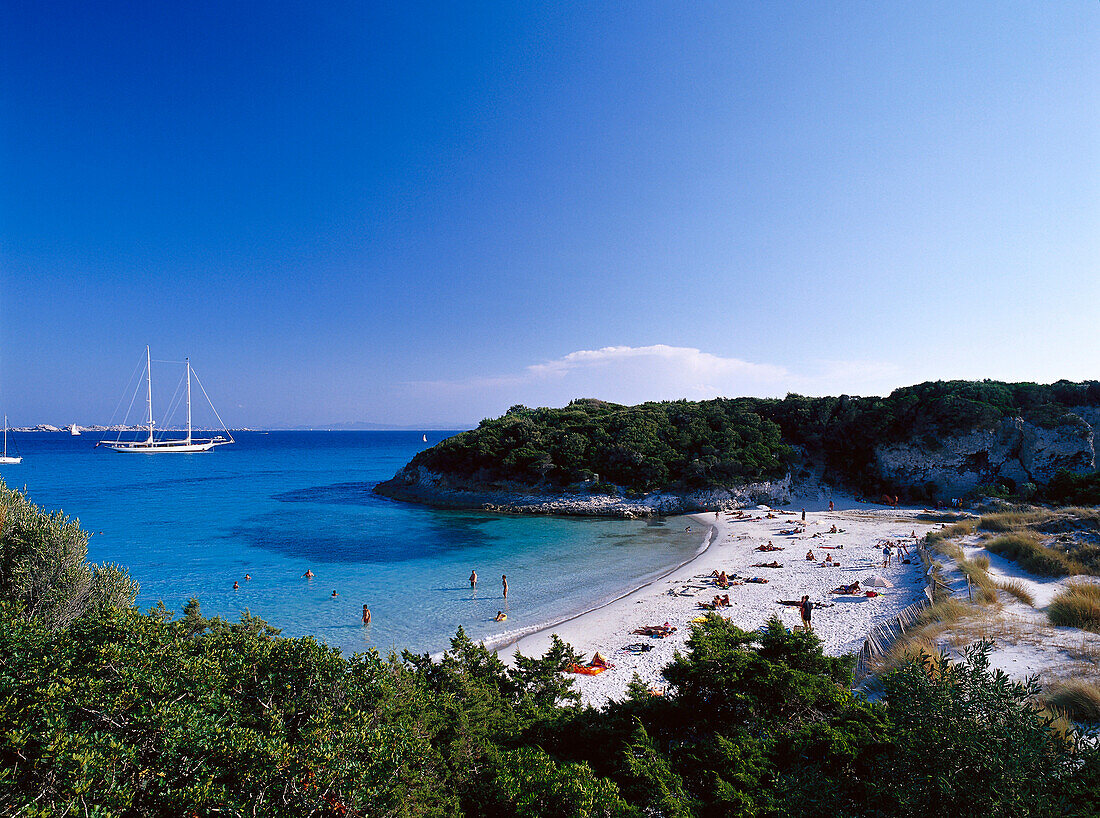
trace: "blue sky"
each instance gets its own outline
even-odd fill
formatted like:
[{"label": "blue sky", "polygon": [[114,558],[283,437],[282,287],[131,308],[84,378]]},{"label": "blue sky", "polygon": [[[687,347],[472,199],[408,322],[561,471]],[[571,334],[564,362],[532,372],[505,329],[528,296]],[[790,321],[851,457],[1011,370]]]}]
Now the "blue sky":
[{"label": "blue sky", "polygon": [[1082,1],[1057,3],[713,3],[387,5],[363,3],[11,4],[0,37],[0,406],[17,423],[106,422],[147,342],[156,358],[191,358],[229,425],[317,426],[355,421],[457,428],[516,404],[559,405],[582,395],[621,401],[742,394],[873,394],[921,380],[956,377],[1046,381],[1100,377],[1100,5]]}]

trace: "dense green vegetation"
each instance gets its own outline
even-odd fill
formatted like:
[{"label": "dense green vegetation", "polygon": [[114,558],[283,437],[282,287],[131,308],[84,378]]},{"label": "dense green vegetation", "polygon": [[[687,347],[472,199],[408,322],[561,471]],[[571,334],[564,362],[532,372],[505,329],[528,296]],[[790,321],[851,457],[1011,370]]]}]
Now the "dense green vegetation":
[{"label": "dense green vegetation", "polygon": [[1062,470],[1047,484],[1041,495],[1041,499],[1054,505],[1085,506],[1100,506],[1100,471],[1089,474],[1075,474],[1066,470]]},{"label": "dense green vegetation", "polygon": [[[744,632],[713,614],[694,630],[686,648],[665,670],[668,692],[657,697],[636,682],[627,699],[598,710],[580,707],[562,668],[579,657],[560,641],[542,658],[519,657],[512,668],[459,632],[440,662],[421,655],[342,655],[310,638],[289,639],[247,614],[238,624],[203,617],[194,601],[176,618],[160,606],[141,614],[124,594],[85,594],[83,583],[48,569],[73,543],[73,523],[39,513],[13,492],[0,493],[3,553],[13,566],[29,566],[38,599],[57,604],[29,606],[25,582],[7,585],[0,602],[0,815],[532,816],[941,816],[1092,816],[1100,788],[1100,752],[1089,735],[1052,730],[1053,718],[1034,703],[1038,689],[989,670],[984,645],[959,664],[939,659],[907,663],[884,679],[882,701],[871,703],[850,692],[852,659],[825,657],[815,635],[789,632],[775,618],[757,633]],[[87,599],[72,618],[55,614]]]},{"label": "dense green vegetation", "polygon": [[691,488],[738,484],[782,475],[792,459],[794,444],[824,464],[834,478],[874,492],[880,488],[872,467],[875,446],[885,442],[918,441],[934,447],[941,436],[994,427],[1003,417],[1022,417],[1045,428],[1081,421],[1067,413],[1074,406],[1100,406],[1100,382],[1052,384],[952,381],[930,382],[899,389],[884,398],[836,397],[812,398],[792,394],[781,400],[747,398],[645,403],[631,408],[590,399],[574,401],[562,409],[513,407],[501,418],[483,420],[476,429],[459,434],[416,456],[410,464],[483,484],[505,481],[556,487],[593,479],[639,491],[665,486]]}]

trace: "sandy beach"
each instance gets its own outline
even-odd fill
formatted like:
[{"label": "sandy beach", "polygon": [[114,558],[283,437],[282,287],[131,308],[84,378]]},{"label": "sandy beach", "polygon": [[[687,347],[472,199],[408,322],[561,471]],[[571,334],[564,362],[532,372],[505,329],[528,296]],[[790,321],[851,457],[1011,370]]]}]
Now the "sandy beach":
[{"label": "sandy beach", "polygon": [[[699,604],[728,593],[731,604],[716,611],[744,629],[756,629],[775,613],[790,627],[802,624],[797,608],[780,604],[779,600],[799,600],[804,593],[816,604],[812,625],[830,655],[858,651],[869,629],[923,596],[924,576],[911,534],[922,536],[936,524],[918,522],[919,508],[891,508],[833,494],[834,511],[823,497],[798,498],[782,509],[760,506],[734,513],[700,514],[671,519],[700,530],[701,539],[710,531],[708,547],[688,563],[602,607],[525,636],[499,649],[499,656],[507,662],[517,651],[529,656],[541,655],[549,646],[553,632],[589,658],[598,650],[615,666],[597,676],[576,676],[576,687],[585,703],[596,705],[622,697],[635,672],[647,684],[660,689],[665,685],[660,672],[678,649],[682,650],[694,619],[706,613]],[[829,594],[836,587],[867,579],[879,573],[894,585],[875,598]],[[884,570],[882,547],[889,540],[910,546],[911,565],[895,560]],[[746,583],[719,590],[710,573],[723,570],[731,577],[765,577],[767,584]],[[638,627],[667,623],[678,630],[663,640],[633,633]],[[636,653],[623,649],[630,645],[645,645],[651,649]],[[763,552],[755,549],[770,543],[781,550]],[[829,554],[839,566],[821,565]],[[775,561],[782,568],[752,567]]]}]

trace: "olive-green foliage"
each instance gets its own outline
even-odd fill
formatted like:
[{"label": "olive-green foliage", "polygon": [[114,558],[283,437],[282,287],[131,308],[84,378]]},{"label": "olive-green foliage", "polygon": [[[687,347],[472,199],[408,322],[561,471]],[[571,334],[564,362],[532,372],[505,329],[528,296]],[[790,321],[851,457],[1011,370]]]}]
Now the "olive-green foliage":
[{"label": "olive-green foliage", "polygon": [[126,608],[133,604],[139,588],[125,570],[115,565],[92,565],[87,562],[88,534],[80,528],[79,523],[60,512],[46,513],[28,501],[22,493],[8,488],[0,481],[0,601],[16,602],[23,614],[55,628],[66,626],[87,610],[111,607]]},{"label": "olive-green foliage", "polygon": [[1075,756],[1031,703],[1034,686],[1009,683],[978,654],[962,665],[908,663],[885,681],[885,703],[869,703],[850,691],[852,659],[825,656],[814,634],[788,631],[775,617],[756,633],[745,632],[712,613],[692,632],[686,648],[666,669],[667,695],[655,697],[636,679],[626,699],[599,710],[580,707],[564,667],[582,658],[558,638],[541,658],[519,657],[511,668],[460,630],[440,660],[407,653],[384,658],[373,652],[346,657],[311,638],[288,639],[247,612],[238,623],[204,618],[194,599],[177,619],[160,605],[146,613],[114,605],[90,605],[64,625],[49,605],[30,611],[22,597],[0,602],[0,815],[512,816],[611,817],[756,815],[763,816],[1089,815],[1100,792],[1100,758],[1094,745],[1079,740]]},{"label": "olive-green foliage", "polygon": [[[592,399],[575,400],[562,409],[513,407],[502,417],[482,421],[478,428],[453,437],[417,455],[410,464],[482,484],[505,480],[557,487],[598,476],[600,481],[638,490],[669,486],[691,488],[738,484],[781,475],[793,458],[792,443],[824,461],[833,478],[873,492],[885,488],[876,474],[874,447],[886,442],[918,442],[934,448],[942,436],[993,427],[1003,418],[1021,416],[1039,425],[1054,427],[1077,419],[1066,411],[1073,406],[1100,405],[1100,382],[1073,383],[1062,381],[1048,386],[1026,383],[950,381],[930,382],[899,389],[884,398],[836,397],[813,398],[792,394],[783,399],[724,398],[698,402],[654,402],[628,407]],[[931,489],[908,487],[910,495],[925,496]]]},{"label": "olive-green foliage", "polygon": [[893,742],[880,761],[879,776],[888,783],[894,805],[893,814],[911,816],[940,816],[949,814],[1015,817],[1057,815],[1073,800],[1064,783],[1079,773],[1072,745],[1051,729],[1053,718],[1036,703],[1040,691],[1035,679],[1014,683],[1002,672],[989,670],[990,642],[969,648],[964,662],[949,662],[943,656],[905,665],[884,678],[884,690],[893,726]]},{"label": "olive-green foliage", "polygon": [[673,484],[691,487],[739,483],[783,474],[791,451],[781,443],[779,427],[756,414],[741,401],[717,400],[693,404],[685,401],[643,404],[631,408],[595,400],[576,400],[563,409],[531,409],[515,406],[502,417],[483,421],[477,429],[461,433],[416,456],[411,463],[445,473],[462,475],[480,482],[504,480],[561,485],[599,477],[600,481],[640,490]]},{"label": "olive-green foliage", "polygon": [[1040,492],[1040,496],[1044,501],[1057,505],[1100,506],[1100,471],[1087,474],[1076,474],[1062,469]]}]

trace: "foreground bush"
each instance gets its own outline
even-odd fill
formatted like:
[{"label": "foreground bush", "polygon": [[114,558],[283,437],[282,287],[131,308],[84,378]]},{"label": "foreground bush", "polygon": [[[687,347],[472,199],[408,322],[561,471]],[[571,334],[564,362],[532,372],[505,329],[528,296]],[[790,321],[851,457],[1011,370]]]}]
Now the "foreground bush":
[{"label": "foreground bush", "polygon": [[[195,816],[573,816],[589,818],[641,818],[645,816],[941,816],[1093,816],[1100,791],[1100,753],[1089,736],[1053,731],[1053,718],[1035,704],[1037,688],[989,670],[985,645],[961,663],[919,656],[884,678],[882,702],[870,703],[850,691],[852,657],[827,657],[813,633],[790,632],[775,617],[757,632],[746,632],[712,613],[692,631],[686,650],[666,667],[667,695],[657,697],[636,681],[626,699],[598,711],[581,707],[563,668],[581,657],[557,638],[543,658],[517,656],[512,668],[459,631],[440,660],[408,653],[384,658],[373,652],[348,657],[309,638],[289,639],[247,613],[238,624],[203,617],[195,600],[176,619],[160,605],[147,613],[116,604],[89,604],[65,625],[57,616],[74,600],[91,599],[85,582],[57,581],[47,568],[32,566],[0,602],[0,815]],[[32,543],[75,542],[67,522],[56,517]],[[36,530],[34,525],[4,530],[3,552],[14,559],[27,551],[10,532]],[[27,587],[43,589],[34,608],[25,604]],[[77,561],[65,576],[83,577]]]}]

